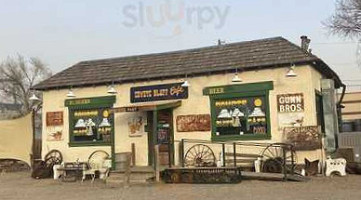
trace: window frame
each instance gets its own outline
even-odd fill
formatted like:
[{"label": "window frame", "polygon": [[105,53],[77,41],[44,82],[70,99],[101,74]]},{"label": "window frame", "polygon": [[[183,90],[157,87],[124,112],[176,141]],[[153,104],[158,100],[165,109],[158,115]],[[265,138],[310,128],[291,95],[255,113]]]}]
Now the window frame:
[{"label": "window frame", "polygon": [[322,134],[325,134],[325,120],[324,115],[323,100],[323,96],[321,92],[317,90],[315,90],[315,104],[316,114],[317,126],[319,126]]},{"label": "window frame", "polygon": [[113,113],[109,114],[111,115],[111,119],[110,121],[111,125],[110,140],[105,142],[103,141],[74,141],[74,137],[73,133],[75,124],[76,123],[74,119],[74,112],[82,110],[89,110],[91,109],[96,110],[105,109],[109,109],[112,107],[106,106],[102,107],[92,108],[81,108],[77,109],[75,108],[69,109],[69,145],[70,147],[85,146],[111,146],[111,139],[114,135],[114,115]]},{"label": "window frame", "polygon": [[[113,146],[115,129],[114,130],[115,124],[115,118],[114,113],[111,113],[113,119],[111,125],[110,141],[105,142],[103,141],[74,141],[73,138],[74,123],[73,113],[78,110],[95,109],[110,109],[112,108],[116,98],[115,96],[106,96],[104,97],[96,97],[76,99],[71,99],[65,100],[65,106],[68,107],[68,125],[69,125],[68,129],[69,141],[68,143],[69,147],[76,147],[99,146]],[[75,102],[79,102],[79,104],[75,103],[76,104],[72,104]],[[87,101],[82,101],[85,100]]]},{"label": "window frame", "polygon": [[[273,81],[268,81],[266,82],[253,83],[245,84],[233,85],[219,86],[204,88],[203,93],[205,95],[209,95],[210,100],[211,122],[211,141],[219,141],[242,140],[271,140],[271,125],[270,100],[269,102],[270,96],[269,91],[273,89]],[[236,135],[216,135],[216,119],[217,115],[216,111],[215,102],[217,100],[230,98],[249,97],[255,97],[257,96],[261,96],[265,98],[265,108],[266,116],[267,130],[266,134],[258,134],[250,135],[252,134]],[[215,91],[217,93],[211,93]]]}]

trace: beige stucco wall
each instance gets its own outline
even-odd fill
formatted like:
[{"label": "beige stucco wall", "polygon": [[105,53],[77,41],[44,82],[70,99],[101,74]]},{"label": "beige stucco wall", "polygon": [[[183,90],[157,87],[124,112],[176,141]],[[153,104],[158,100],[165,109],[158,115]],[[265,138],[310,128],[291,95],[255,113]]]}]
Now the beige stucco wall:
[{"label": "beige stucco wall", "polygon": [[[295,72],[299,76],[291,78],[286,78],[287,68],[282,68],[245,72],[241,73],[240,76],[243,80],[242,84],[267,81],[273,81],[274,85],[274,90],[270,91],[270,98],[271,128],[272,140],[262,140],[257,142],[282,142],[282,129],[278,125],[277,101],[276,97],[278,94],[297,93],[303,93],[304,97],[305,117],[303,126],[311,126],[317,124],[315,109],[315,89],[320,90],[320,83],[321,75],[311,67],[307,66],[297,66]],[[45,125],[45,113],[53,111],[64,111],[64,118],[65,122],[62,128],[64,139],[61,141],[43,141],[43,155],[52,149],[59,149],[63,154],[65,161],[73,161],[78,158],[84,162],[95,149],[104,149],[110,153],[110,147],[68,147],[69,140],[68,125],[67,121],[68,117],[68,112],[64,104],[66,97],[67,90],[58,90],[46,91],[43,96],[44,100],[43,109],[44,113],[43,118],[43,122]],[[178,115],[195,114],[210,114],[210,104],[209,97],[203,95],[202,91],[204,87],[225,85],[230,85],[234,74],[219,74],[200,77],[187,78],[191,85],[189,88],[189,98],[182,100],[182,105],[173,110],[174,124]],[[134,114],[130,113],[115,113],[115,152],[131,151],[131,143],[135,143],[136,149],[136,159],[137,165],[147,165],[148,148],[146,132],[142,137],[128,137],[128,130],[127,119]],[[131,105],[130,100],[130,87],[161,84],[179,82],[182,80],[176,79],[170,80],[141,82],[116,85],[117,92],[115,107],[118,107]],[[175,162],[178,162],[178,147],[177,142],[183,138],[211,140],[211,132],[197,132],[179,133],[174,129],[174,137],[176,144]],[[96,87],[74,88],[74,92],[78,98],[106,96],[107,86]],[[299,152],[299,158],[300,162],[306,156],[312,160],[321,157],[319,152],[311,151],[313,152]],[[43,138],[45,138],[48,131],[44,125]]]},{"label": "beige stucco wall", "polygon": [[33,136],[32,131],[32,113],[25,116],[17,119],[9,120],[0,120],[0,159],[16,159],[24,161],[30,165],[30,155],[31,153]]}]

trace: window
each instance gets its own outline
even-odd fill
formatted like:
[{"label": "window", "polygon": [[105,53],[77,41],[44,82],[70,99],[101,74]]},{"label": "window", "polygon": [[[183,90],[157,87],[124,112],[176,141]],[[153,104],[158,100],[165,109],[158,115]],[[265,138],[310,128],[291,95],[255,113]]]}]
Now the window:
[{"label": "window", "polygon": [[323,106],[323,100],[322,95],[321,93],[317,91],[316,94],[316,109],[317,121],[317,125],[321,127],[322,134],[323,133],[325,133],[325,125],[324,121]]},{"label": "window", "polygon": [[104,97],[87,98],[77,99],[70,99],[65,101],[65,105],[69,110],[69,146],[94,146],[111,145],[113,141],[114,129],[114,114],[110,110],[115,102],[115,96],[108,96]]},{"label": "window", "polygon": [[243,97],[218,99],[214,101],[215,113],[215,117],[216,135],[252,135],[261,134],[265,135],[267,132],[267,121],[265,100],[265,96],[257,96],[253,97]]},{"label": "window", "polygon": [[70,111],[70,120],[71,142],[76,143],[85,143],[83,142],[92,143],[111,143],[111,135],[113,127],[113,114],[109,113],[109,108],[99,108],[97,109],[75,109]]},{"label": "window", "polygon": [[258,83],[235,85],[204,88],[203,93],[210,96],[211,106],[212,128],[212,140],[226,141],[227,140],[243,140],[266,139],[270,139],[271,135],[269,104],[269,90],[273,89],[273,82],[264,82],[262,83]]}]

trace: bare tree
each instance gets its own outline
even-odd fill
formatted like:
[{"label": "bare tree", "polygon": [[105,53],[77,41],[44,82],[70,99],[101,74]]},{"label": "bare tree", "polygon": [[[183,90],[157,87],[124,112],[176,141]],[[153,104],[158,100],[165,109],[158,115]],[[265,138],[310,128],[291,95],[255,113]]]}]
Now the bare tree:
[{"label": "bare tree", "polygon": [[361,0],[340,0],[336,1],[336,10],[334,14],[327,20],[322,23],[330,30],[332,34],[339,35],[349,38],[354,39],[360,39],[361,37]]},{"label": "bare tree", "polygon": [[19,55],[17,57],[13,58],[10,57],[0,65],[0,95],[1,95],[16,104],[20,104],[22,106],[18,111],[19,115],[24,115],[31,111],[33,106],[34,106],[34,102],[30,102],[29,99],[30,95],[32,95],[31,89],[34,85],[47,78],[51,76],[51,72],[49,68],[39,59],[33,57],[29,59],[25,59],[23,56]]}]

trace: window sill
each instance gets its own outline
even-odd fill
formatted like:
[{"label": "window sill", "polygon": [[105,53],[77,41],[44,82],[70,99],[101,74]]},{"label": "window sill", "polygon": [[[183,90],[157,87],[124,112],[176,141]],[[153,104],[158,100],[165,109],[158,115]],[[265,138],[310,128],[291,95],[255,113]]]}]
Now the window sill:
[{"label": "window sill", "polygon": [[256,135],[232,135],[220,136],[212,135],[212,141],[220,141],[241,140],[267,140],[271,139],[271,135],[267,134],[263,135],[260,134]]},{"label": "window sill", "polygon": [[93,142],[89,141],[91,142],[71,142],[67,143],[69,144],[69,147],[81,147],[85,146],[83,147],[90,146],[111,146],[111,143],[109,142]]}]

